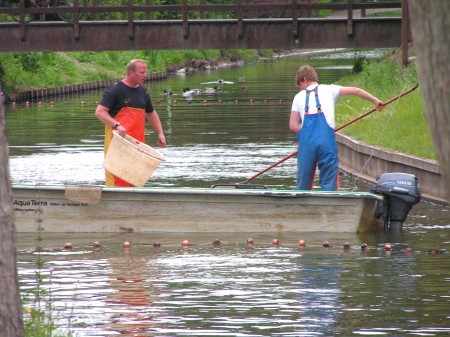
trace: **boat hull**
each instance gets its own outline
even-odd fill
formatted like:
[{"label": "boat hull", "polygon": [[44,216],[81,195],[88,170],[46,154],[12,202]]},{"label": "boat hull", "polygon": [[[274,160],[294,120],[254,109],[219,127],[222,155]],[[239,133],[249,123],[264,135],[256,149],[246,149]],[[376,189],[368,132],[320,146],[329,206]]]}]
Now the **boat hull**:
[{"label": "boat hull", "polygon": [[282,191],[265,189],[202,188],[119,188],[99,186],[61,186],[13,185],[13,201],[17,232],[36,232],[40,226],[46,232],[83,233],[96,232],[283,232],[366,232],[382,228],[382,224],[375,220],[377,205],[383,199],[379,196],[371,193]]}]

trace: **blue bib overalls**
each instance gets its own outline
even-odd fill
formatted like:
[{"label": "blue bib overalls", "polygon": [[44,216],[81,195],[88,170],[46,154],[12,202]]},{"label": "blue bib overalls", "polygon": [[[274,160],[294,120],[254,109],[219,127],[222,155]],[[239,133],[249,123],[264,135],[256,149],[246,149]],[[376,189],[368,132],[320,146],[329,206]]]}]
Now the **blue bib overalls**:
[{"label": "blue bib overalls", "polygon": [[[306,90],[305,112],[301,130],[297,133],[298,147],[298,161],[297,182],[296,189],[301,190],[309,190],[313,189],[316,166],[318,166],[320,173],[320,184],[322,191],[337,191],[338,185],[338,150],[335,138],[335,130],[329,126],[322,111],[318,95],[318,85],[313,90]],[[317,114],[309,114],[309,96],[311,92],[315,92],[315,97],[317,110]]]}]

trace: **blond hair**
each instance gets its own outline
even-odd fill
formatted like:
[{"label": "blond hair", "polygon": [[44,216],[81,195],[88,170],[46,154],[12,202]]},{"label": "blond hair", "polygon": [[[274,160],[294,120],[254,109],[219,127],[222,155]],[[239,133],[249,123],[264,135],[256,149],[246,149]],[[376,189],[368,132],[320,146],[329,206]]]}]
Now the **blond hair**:
[{"label": "blond hair", "polygon": [[298,70],[295,79],[296,85],[300,85],[300,83],[304,81],[304,80],[312,82],[318,82],[318,76],[314,68],[309,65],[302,65]]},{"label": "blond hair", "polygon": [[127,73],[131,71],[135,71],[136,69],[137,64],[140,63],[147,65],[147,62],[145,60],[141,59],[134,59],[130,61],[129,62],[127,65],[127,69],[126,67]]}]

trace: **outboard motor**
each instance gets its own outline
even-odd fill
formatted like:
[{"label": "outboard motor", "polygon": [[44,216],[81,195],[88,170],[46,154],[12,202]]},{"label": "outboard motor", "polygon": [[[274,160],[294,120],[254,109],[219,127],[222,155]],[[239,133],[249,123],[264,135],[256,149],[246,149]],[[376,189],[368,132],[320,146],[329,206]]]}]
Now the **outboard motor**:
[{"label": "outboard motor", "polygon": [[384,195],[383,214],[382,213],[385,223],[385,229],[390,228],[390,230],[402,230],[404,222],[413,205],[417,204],[420,200],[420,192],[418,180],[414,175],[403,173],[385,173],[378,178],[376,186],[370,190],[371,192]]}]

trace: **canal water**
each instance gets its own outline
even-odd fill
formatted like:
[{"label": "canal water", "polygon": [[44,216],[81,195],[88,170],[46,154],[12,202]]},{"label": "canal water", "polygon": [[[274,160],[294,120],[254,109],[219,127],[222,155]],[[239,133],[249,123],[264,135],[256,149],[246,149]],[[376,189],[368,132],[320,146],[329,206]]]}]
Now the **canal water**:
[{"label": "canal water", "polygon": [[[411,212],[401,233],[342,234],[338,233],[265,234],[261,233],[232,234],[228,233],[68,234],[41,233],[43,241],[38,241],[38,234],[17,234],[18,262],[21,288],[25,294],[36,289],[37,259],[46,261],[40,271],[45,277],[42,286],[48,293],[42,297],[40,305],[48,311],[59,326],[58,332],[71,332],[76,336],[437,336],[448,336],[450,329],[449,208],[422,200]],[[335,51],[330,54],[311,54],[264,62],[257,65],[228,67],[194,73],[182,72],[148,85],[155,106],[161,118],[169,145],[161,151],[167,159],[151,177],[148,186],[181,186],[208,187],[214,184],[242,182],[295,150],[295,138],[288,128],[291,101],[297,90],[294,81],[295,72],[301,64],[308,63],[317,68],[322,83],[331,83],[350,72],[355,54],[347,51]],[[95,103],[101,99],[101,90],[45,99],[8,108],[6,117],[10,152],[10,172],[13,183],[71,184],[82,183],[103,184],[103,125],[94,118]],[[274,188],[291,189],[295,183],[296,161],[292,158],[252,181]],[[367,190],[371,185],[342,173],[342,190]],[[154,146],[156,138],[150,127],[147,132],[147,143]],[[183,96],[185,88],[203,90],[198,94]],[[181,247],[182,240],[190,240],[190,247]],[[306,247],[298,247],[298,240],[306,240]],[[129,249],[122,248],[125,241],[132,243]],[[71,242],[73,249],[64,249],[64,244]],[[249,245],[246,240],[251,237],[255,243]],[[273,239],[279,239],[279,245],[272,245]],[[213,240],[220,240],[220,245],[212,245]],[[102,247],[92,247],[97,240]],[[322,247],[326,240],[332,247]],[[351,249],[342,248],[347,241]],[[392,250],[384,250],[388,242]]]}]

